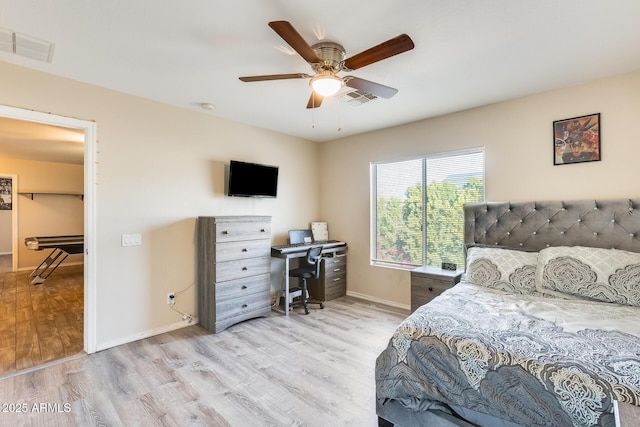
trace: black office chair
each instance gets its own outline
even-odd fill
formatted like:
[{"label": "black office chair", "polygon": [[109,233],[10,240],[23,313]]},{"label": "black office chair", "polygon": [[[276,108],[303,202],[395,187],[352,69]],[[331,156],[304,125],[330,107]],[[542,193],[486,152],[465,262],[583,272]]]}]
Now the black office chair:
[{"label": "black office chair", "polygon": [[290,277],[296,277],[302,279],[302,286],[300,299],[296,304],[302,304],[305,310],[305,314],[309,314],[309,310],[306,304],[319,304],[322,310],[324,307],[324,301],[317,300],[309,297],[307,286],[307,279],[316,279],[319,277],[322,257],[321,258],[322,246],[312,246],[307,251],[306,257],[300,260],[300,264],[298,268],[292,269],[288,272]]}]

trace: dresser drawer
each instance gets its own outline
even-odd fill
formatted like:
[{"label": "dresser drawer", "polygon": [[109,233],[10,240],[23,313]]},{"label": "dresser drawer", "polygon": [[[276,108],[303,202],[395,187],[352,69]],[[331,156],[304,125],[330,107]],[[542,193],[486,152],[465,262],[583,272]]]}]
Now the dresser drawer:
[{"label": "dresser drawer", "polygon": [[270,312],[270,305],[269,290],[249,295],[216,303],[216,330],[225,329],[221,325],[228,323],[227,326],[242,320],[263,315]]},{"label": "dresser drawer", "polygon": [[335,274],[326,276],[325,281],[325,300],[330,300],[346,295],[346,271],[344,271],[339,274]]},{"label": "dresser drawer", "polygon": [[270,290],[270,273],[239,279],[235,279],[216,283],[215,296],[217,302],[220,303],[230,299],[236,298],[241,299],[248,295],[264,292]]},{"label": "dresser drawer", "polygon": [[215,262],[222,262],[259,257],[269,257],[271,248],[269,239],[262,239],[260,240],[252,240],[231,242],[219,243],[215,244]]},{"label": "dresser drawer", "polygon": [[443,272],[439,273],[427,273],[411,272],[411,310],[414,311],[419,307],[429,302],[434,298],[453,286],[456,273],[454,272]]},{"label": "dresser drawer", "polygon": [[331,257],[327,257],[323,258],[324,266],[325,264],[325,269],[329,270],[342,267],[342,266],[346,268],[346,254],[344,255],[338,255]]},{"label": "dresser drawer", "polygon": [[260,257],[258,258],[253,258],[238,260],[216,263],[215,275],[214,280],[216,283],[234,279],[243,278],[261,274],[270,273],[270,257]]},{"label": "dresser drawer", "polygon": [[445,281],[429,279],[421,278],[416,279],[414,284],[419,292],[430,299],[432,299],[453,286],[453,282],[450,280]]},{"label": "dresser drawer", "polygon": [[339,262],[325,261],[324,270],[324,274],[329,281],[333,276],[346,275],[346,262]]},{"label": "dresser drawer", "polygon": [[217,243],[225,242],[251,240],[270,239],[271,225],[270,220],[266,219],[264,220],[234,222],[224,223],[226,222],[216,223],[215,228],[215,238]]}]

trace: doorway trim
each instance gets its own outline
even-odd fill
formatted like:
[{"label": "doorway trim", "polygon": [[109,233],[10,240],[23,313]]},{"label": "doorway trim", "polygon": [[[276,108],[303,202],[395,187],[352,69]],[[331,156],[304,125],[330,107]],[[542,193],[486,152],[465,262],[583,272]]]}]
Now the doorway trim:
[{"label": "doorway trim", "polygon": [[14,119],[82,130],[84,134],[85,147],[84,152],[84,352],[89,353],[97,352],[96,335],[97,326],[96,311],[96,296],[97,292],[96,275],[97,254],[96,249],[96,179],[97,127],[95,122],[13,107],[0,105],[0,116]]},{"label": "doorway trim", "polygon": [[17,175],[13,174],[0,174],[0,178],[6,178],[11,179],[12,184],[11,193],[12,212],[11,213],[11,230],[12,270],[13,272],[17,271],[18,261],[18,240],[16,231],[18,227],[18,201],[17,197],[18,179]]}]

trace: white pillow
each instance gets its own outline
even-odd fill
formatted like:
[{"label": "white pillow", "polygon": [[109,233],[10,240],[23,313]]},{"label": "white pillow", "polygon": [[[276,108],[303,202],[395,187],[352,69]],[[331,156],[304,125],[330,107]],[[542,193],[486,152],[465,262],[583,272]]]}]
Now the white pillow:
[{"label": "white pillow", "polygon": [[636,306],[640,306],[640,254],[621,250],[574,246],[576,247],[551,247],[543,249],[539,254],[536,276],[536,289],[542,293],[565,298],[570,295],[588,299]]},{"label": "white pillow", "polygon": [[535,293],[535,277],[538,252],[525,252],[520,250],[501,247],[472,247],[467,250],[466,269],[463,279],[465,282],[518,294],[526,294]]}]

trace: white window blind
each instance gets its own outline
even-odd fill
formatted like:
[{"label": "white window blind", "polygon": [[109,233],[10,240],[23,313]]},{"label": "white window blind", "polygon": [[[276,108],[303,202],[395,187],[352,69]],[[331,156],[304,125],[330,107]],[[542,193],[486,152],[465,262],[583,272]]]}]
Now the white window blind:
[{"label": "white window blind", "polygon": [[440,266],[442,262],[453,262],[462,266],[464,253],[463,230],[464,221],[462,208],[465,202],[484,201],[484,149],[475,149],[462,152],[453,152],[399,161],[375,163],[371,165],[372,189],[372,225],[371,260],[372,264],[409,268],[424,265]]}]

